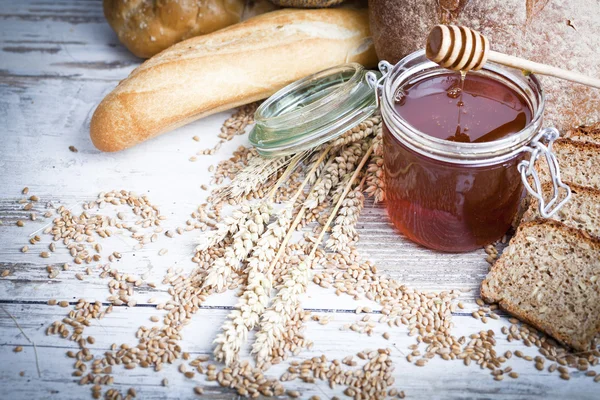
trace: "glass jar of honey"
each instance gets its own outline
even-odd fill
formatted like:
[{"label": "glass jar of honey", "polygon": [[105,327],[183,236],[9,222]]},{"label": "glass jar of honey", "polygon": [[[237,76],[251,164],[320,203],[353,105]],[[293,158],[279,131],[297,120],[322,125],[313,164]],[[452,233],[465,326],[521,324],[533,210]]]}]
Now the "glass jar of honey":
[{"label": "glass jar of honey", "polygon": [[[381,73],[367,70],[357,64],[347,64],[324,70],[293,83],[274,94],[256,110],[254,126],[248,138],[263,157],[279,157],[298,153],[332,140],[379,110],[383,119],[384,165],[386,179],[386,206],[392,222],[408,238],[429,248],[451,252],[468,251],[497,240],[505,234],[516,214],[525,188],[538,200],[541,216],[548,217],[570,198],[570,189],[560,181],[557,162],[552,153],[552,143],[559,135],[554,128],[542,129],[544,98],[539,82],[533,75],[528,76],[488,63],[479,71],[470,72],[463,78],[460,73],[447,70],[426,59],[424,50],[408,56],[394,66],[382,60],[379,65]],[[549,199],[542,195],[541,183],[534,167],[536,159],[544,156],[554,183],[554,192]]]},{"label": "glass jar of honey", "polygon": [[[379,63],[383,78],[371,77],[373,86],[377,88],[383,123],[384,165],[386,180],[386,206],[393,224],[411,240],[429,248],[449,252],[469,251],[500,239],[511,226],[526,188],[540,200],[542,216],[550,215],[568,199],[571,191],[560,181],[556,160],[551,151],[551,142],[559,136],[554,128],[541,129],[545,98],[539,81],[535,78],[488,63],[480,71],[470,71],[467,75],[445,69],[427,59],[423,50],[406,57],[394,66],[385,62]],[[545,156],[550,166],[556,191],[548,202],[542,195],[540,183],[533,165],[539,156]],[[567,192],[559,203],[559,187]]]}]

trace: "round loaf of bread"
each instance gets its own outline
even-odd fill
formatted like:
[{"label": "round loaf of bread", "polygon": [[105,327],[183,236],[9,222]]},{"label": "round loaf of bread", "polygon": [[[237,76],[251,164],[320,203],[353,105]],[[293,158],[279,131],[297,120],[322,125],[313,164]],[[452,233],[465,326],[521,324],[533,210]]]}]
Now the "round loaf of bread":
[{"label": "round loaf of bread", "polygon": [[[430,29],[437,24],[465,25],[482,33],[489,39],[492,50],[583,73],[600,79],[600,3],[596,0],[405,0],[369,0],[370,24],[378,58],[394,63],[413,51],[423,48]],[[547,124],[552,124],[563,130],[582,124],[588,124],[600,121],[600,90],[551,77],[540,77],[545,93],[547,102],[545,115]]]},{"label": "round loaf of bread", "polygon": [[210,33],[256,15],[276,9],[275,5],[266,0],[138,0],[103,0],[105,18],[116,33],[120,41],[134,54],[139,57],[148,58],[178,42],[196,36]]}]

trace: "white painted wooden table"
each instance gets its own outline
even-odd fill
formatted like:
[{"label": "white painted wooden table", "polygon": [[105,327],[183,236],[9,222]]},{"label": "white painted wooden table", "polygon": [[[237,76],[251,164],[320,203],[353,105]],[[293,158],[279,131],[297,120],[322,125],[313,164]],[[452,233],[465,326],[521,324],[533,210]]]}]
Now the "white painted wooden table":
[{"label": "white painted wooden table", "polygon": [[[91,399],[89,386],[79,386],[71,375],[73,361],[64,354],[75,343],[43,334],[51,322],[65,317],[66,309],[45,305],[49,298],[73,302],[80,298],[105,301],[108,294],[105,280],[92,276],[82,281],[74,279],[75,270],[61,273],[56,280],[47,279],[46,264],[70,260],[64,249],[47,260],[39,257],[39,250],[23,254],[19,250],[33,233],[51,222],[43,217],[20,228],[14,223],[27,215],[18,202],[24,185],[41,198],[37,212],[48,202],[73,208],[103,191],[120,188],[146,194],[167,218],[166,228],[180,226],[207,195],[199,186],[209,182],[208,166],[227,156],[240,144],[248,144],[245,136],[228,143],[214,156],[203,156],[195,163],[187,161],[196,151],[213,146],[226,113],[210,117],[124,152],[108,155],[95,150],[88,137],[89,120],[96,104],[139,63],[119,42],[104,20],[100,1],[68,0],[0,1],[0,221],[0,270],[9,269],[12,273],[0,281],[0,305],[16,318],[29,338],[37,344],[42,377],[37,375],[32,347],[4,311],[0,310],[0,399]],[[407,346],[415,342],[403,327],[392,330],[390,342],[383,339],[384,326],[378,327],[373,338],[339,329],[358,318],[353,312],[359,303],[312,285],[303,299],[303,306],[317,314],[334,314],[334,320],[325,326],[310,322],[305,333],[314,343],[314,349],[301,353],[299,359],[325,354],[330,359],[341,358],[367,348],[392,347],[397,389],[405,391],[407,398],[590,398],[600,398],[600,386],[581,373],[573,373],[570,382],[562,381],[556,373],[538,372],[532,364],[516,358],[509,363],[521,378],[495,382],[487,371],[473,365],[467,368],[460,361],[448,362],[436,359],[423,369],[406,362]],[[466,309],[454,315],[456,336],[491,328],[499,332],[507,319],[484,324],[470,317],[479,285],[488,268],[483,251],[457,255],[439,254],[417,247],[397,235],[389,225],[382,207],[368,204],[359,221],[361,236],[360,249],[390,276],[415,288],[431,290],[473,289],[464,295]],[[119,263],[120,272],[149,275],[148,279],[159,283],[169,265],[189,270],[195,266],[191,261],[195,232],[174,241],[164,237],[141,251],[132,250],[131,240],[116,241],[124,257]],[[140,398],[193,398],[192,386],[206,386],[206,398],[233,398],[237,395],[207,382],[193,382],[176,371],[177,363],[157,373],[141,368],[115,371],[115,387],[124,391],[134,386]],[[159,285],[151,295],[145,289],[136,291],[137,307],[116,307],[112,314],[88,328],[97,341],[91,347],[98,356],[114,342],[135,344],[134,331],[158,311],[145,301],[150,297],[167,300],[166,286]],[[211,297],[184,332],[183,350],[195,355],[211,354],[213,337],[236,299],[230,294]],[[295,382],[286,383],[287,388],[300,390],[305,398],[315,395],[325,398],[341,395],[341,390],[332,390],[324,383],[311,385]],[[498,351],[516,350],[519,345],[499,339]],[[268,374],[279,377],[285,366],[274,366]],[[169,246],[167,256],[157,257],[158,249]],[[524,353],[536,356],[536,349],[523,347]],[[193,134],[202,137],[200,144],[191,140]],[[162,387],[160,381],[169,378],[169,388]],[[12,352],[18,344],[25,349],[19,353]],[[68,151],[72,144],[79,152]]]}]

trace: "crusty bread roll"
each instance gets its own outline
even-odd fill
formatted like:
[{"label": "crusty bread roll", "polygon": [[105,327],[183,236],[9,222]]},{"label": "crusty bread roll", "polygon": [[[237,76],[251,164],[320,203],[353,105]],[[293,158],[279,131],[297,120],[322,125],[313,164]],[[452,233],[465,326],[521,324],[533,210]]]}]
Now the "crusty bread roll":
[{"label": "crusty bread roll", "polygon": [[[600,2],[596,0],[571,0],[565,1],[527,0],[369,0],[370,24],[378,57],[394,63],[409,53],[422,48],[430,29],[435,25],[441,23],[467,26],[487,36],[493,50],[583,73],[600,79]],[[546,123],[556,125],[560,130],[565,131],[577,125],[600,122],[600,90],[552,77],[538,76],[544,88],[547,102],[545,116]]]},{"label": "crusty bread roll", "polygon": [[369,67],[374,66],[377,61],[370,37],[367,10],[334,9],[296,10],[289,9],[267,13],[244,22],[210,34],[189,39],[175,45],[143,63],[115,88],[98,106],[91,120],[90,135],[95,146],[102,151],[119,151],[207,115],[265,98],[289,83],[324,69],[347,62],[357,62]]},{"label": "crusty bread roll", "polygon": [[209,33],[257,15],[274,10],[277,6],[266,0],[127,0],[103,0],[104,15],[122,43],[134,54],[139,57],[148,58],[178,42],[192,37]]}]

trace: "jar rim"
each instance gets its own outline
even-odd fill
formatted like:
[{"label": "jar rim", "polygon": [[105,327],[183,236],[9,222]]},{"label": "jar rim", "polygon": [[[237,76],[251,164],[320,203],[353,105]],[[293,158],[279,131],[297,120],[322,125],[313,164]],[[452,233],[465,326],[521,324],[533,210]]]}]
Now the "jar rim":
[{"label": "jar rim", "polygon": [[532,74],[525,76],[521,74],[516,74],[507,68],[489,62],[479,71],[470,73],[488,75],[493,79],[499,80],[514,89],[527,101],[532,113],[531,121],[519,132],[494,141],[475,143],[455,142],[437,138],[415,128],[396,112],[394,105],[394,94],[399,86],[420,73],[442,71],[448,71],[425,57],[425,50],[419,50],[408,55],[396,64],[384,79],[381,107],[382,116],[389,130],[393,133],[395,137],[414,151],[442,161],[458,164],[491,164],[500,162],[513,157],[522,151],[541,128],[545,103],[543,90],[537,77]]},{"label": "jar rim", "polygon": [[366,80],[366,69],[358,63],[347,63],[323,70],[292,83],[275,93],[261,104],[255,112],[255,124],[250,133],[249,139],[261,155],[269,157],[288,155],[312,148],[337,137],[366,119],[377,110],[376,96]]},{"label": "jar rim", "polygon": [[[286,86],[264,101],[258,108],[255,114],[255,121],[259,122],[282,123],[289,123],[291,120],[296,119],[306,112],[310,112],[327,103],[336,96],[351,89],[360,78],[360,72],[365,68],[357,63],[348,63],[320,71],[307,77],[298,80]],[[269,108],[272,107],[284,97],[298,96],[298,91],[305,89],[309,86],[317,84],[317,80],[345,70],[353,71],[351,78],[341,84],[325,96],[301,108],[297,108],[284,113],[278,112],[277,113],[269,112]]]}]

